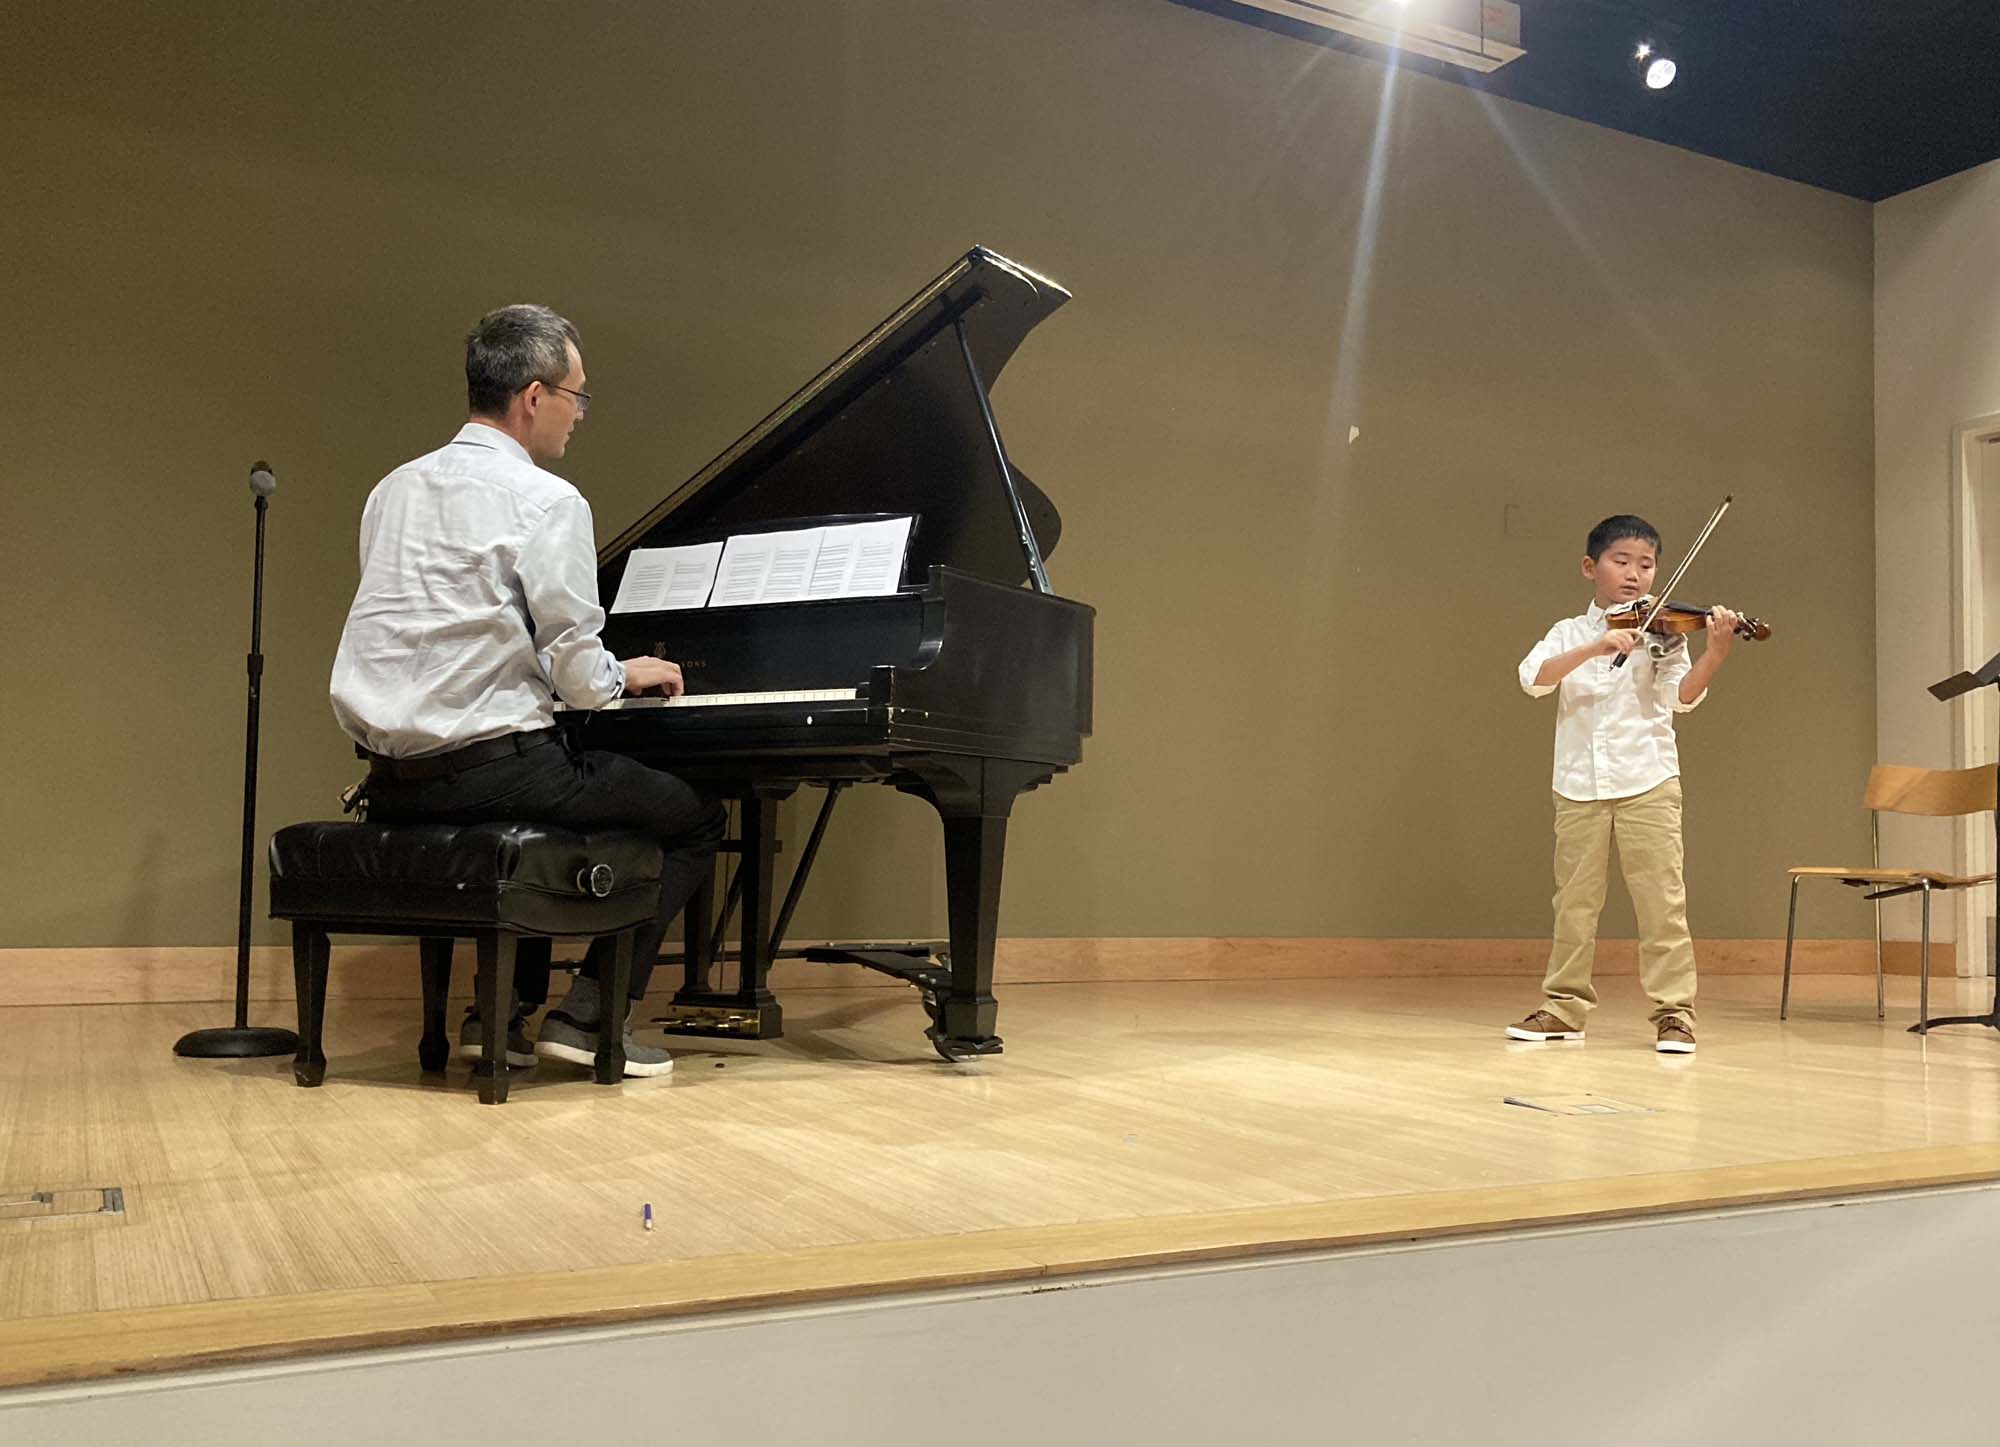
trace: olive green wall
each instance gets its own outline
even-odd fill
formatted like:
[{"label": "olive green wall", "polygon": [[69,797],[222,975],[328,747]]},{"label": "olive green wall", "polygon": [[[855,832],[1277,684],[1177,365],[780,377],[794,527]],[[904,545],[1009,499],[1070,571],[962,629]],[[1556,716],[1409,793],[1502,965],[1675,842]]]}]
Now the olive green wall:
[{"label": "olive green wall", "polygon": [[[1695,927],[1711,936],[1780,934],[1785,864],[1866,847],[1855,791],[1873,751],[1871,225],[1867,206],[1404,73],[1303,45],[1158,0],[909,0],[668,6],[612,3],[94,6],[16,4],[0,105],[0,258],[5,258],[6,796],[0,945],[213,944],[233,937],[252,457],[274,462],[261,824],[325,815],[356,767],[326,711],[324,682],[351,587],[359,505],[383,471],[440,443],[460,421],[459,337],[490,305],[544,299],[578,321],[597,408],[563,463],[609,535],[682,480],[968,244],[985,243],[1062,281],[1077,299],[1027,341],[996,391],[1009,446],[1065,513],[1055,584],[1098,608],[1097,731],[1081,767],[1018,808],[1002,926],[1010,935],[1534,935],[1546,929],[1550,705],[1518,694],[1512,665],[1551,620],[1585,601],[1575,559],[1596,516],[1635,508],[1682,543],[1726,489],[1740,501],[1686,592],[1775,619],[1777,641],[1742,651],[1683,731]],[[918,801],[871,790],[844,807],[800,932],[893,934],[937,929],[943,894],[933,819]],[[1826,904],[1820,932],[1859,932],[1862,916]]]}]

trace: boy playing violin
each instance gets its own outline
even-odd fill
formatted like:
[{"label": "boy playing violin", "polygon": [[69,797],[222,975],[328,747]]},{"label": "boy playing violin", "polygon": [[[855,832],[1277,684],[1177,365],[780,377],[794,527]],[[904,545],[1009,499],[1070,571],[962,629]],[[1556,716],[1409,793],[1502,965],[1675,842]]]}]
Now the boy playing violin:
[{"label": "boy playing violin", "polygon": [[1682,801],[1673,717],[1698,707],[1735,641],[1738,616],[1726,607],[1709,610],[1703,656],[1691,661],[1685,639],[1661,648],[1637,628],[1611,628],[1605,617],[1648,599],[1661,545],[1657,530],[1636,515],[1603,519],[1590,533],[1581,571],[1596,591],[1587,611],[1556,623],[1519,664],[1519,682],[1532,698],[1559,691],[1554,750],[1555,864],[1554,931],[1542,1006],[1505,1031],[1512,1039],[1545,1042],[1583,1039],[1586,1017],[1597,1002],[1591,970],[1613,838],[1641,932],[1640,969],[1660,1053],[1694,1052],[1695,957],[1687,920],[1683,874]]}]

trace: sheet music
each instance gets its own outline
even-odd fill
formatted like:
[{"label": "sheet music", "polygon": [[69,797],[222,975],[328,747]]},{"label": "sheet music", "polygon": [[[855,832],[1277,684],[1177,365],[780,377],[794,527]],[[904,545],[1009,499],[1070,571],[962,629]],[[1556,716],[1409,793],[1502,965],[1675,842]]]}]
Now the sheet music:
[{"label": "sheet music", "polygon": [[711,596],[711,606],[723,607],[768,602],[803,600],[819,552],[824,529],[808,528],[732,536],[723,547],[716,584]]},{"label": "sheet music", "polygon": [[913,517],[904,516],[877,521],[825,527],[824,535],[806,596],[816,598],[892,595],[899,586]]},{"label": "sheet music", "polygon": [[894,594],[900,583],[914,518],[906,515],[882,520],[737,535],[726,541],[658,548],[633,549],[611,613],[643,612]]},{"label": "sheet music", "polygon": [[708,603],[723,552],[722,543],[704,543],[671,547],[634,549],[629,558],[611,613],[699,609]]}]

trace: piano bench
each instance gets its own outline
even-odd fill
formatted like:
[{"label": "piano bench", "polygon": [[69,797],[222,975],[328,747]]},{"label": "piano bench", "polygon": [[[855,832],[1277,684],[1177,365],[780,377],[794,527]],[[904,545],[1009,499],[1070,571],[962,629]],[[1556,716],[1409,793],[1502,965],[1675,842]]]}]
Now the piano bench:
[{"label": "piano bench", "polygon": [[611,978],[601,981],[605,1010],[594,1067],[598,1084],[618,1084],[624,1073],[623,1035],[635,930],[656,916],[663,856],[651,837],[627,831],[577,832],[525,823],[391,825],[334,821],[295,824],[277,832],[270,843],[271,917],[291,921],[300,1044],[293,1073],[298,1086],[320,1086],[326,1067],[322,1035],[332,933],[412,935],[421,939],[423,1026],[418,1058],[425,1072],[443,1071],[450,1051],[445,1018],[454,938],[475,940],[483,1059],[474,1066],[481,1102],[499,1105],[507,1096],[506,1036],[512,1013],[516,948],[520,939],[616,937]]}]

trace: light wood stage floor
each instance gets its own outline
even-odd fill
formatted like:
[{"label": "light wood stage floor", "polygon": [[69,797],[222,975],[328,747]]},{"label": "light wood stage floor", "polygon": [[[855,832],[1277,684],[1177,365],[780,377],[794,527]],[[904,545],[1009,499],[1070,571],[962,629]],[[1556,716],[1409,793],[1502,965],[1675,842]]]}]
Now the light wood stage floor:
[{"label": "light wood stage floor", "polygon": [[[0,1008],[0,1387],[398,1343],[770,1305],[1929,1184],[2000,1178],[2000,1034],[1971,1028],[1913,1037],[1914,982],[1892,980],[1890,1020],[1874,1020],[1871,980],[1807,978],[1789,1025],[1775,1020],[1776,980],[1740,976],[1705,982],[1699,1056],[1656,1056],[1635,982],[1612,979],[1586,1045],[1511,1045],[1499,1029],[1535,1003],[1525,979],[1272,980],[1015,986],[1002,995],[1003,1057],[951,1067],[928,1052],[915,996],[904,988],[790,991],[781,1042],[679,1042],[674,1075],[606,1090],[560,1064],[518,1075],[506,1107],[479,1107],[459,1066],[441,1088],[416,1070],[414,1003],[349,1000],[333,1005],[326,1086],[295,1089],[287,1061],[193,1062],[171,1055],[175,1037],[227,1015],[214,1004]],[[24,1194],[120,1186],[124,1212],[52,1216]],[[1947,980],[1933,990],[1934,1011],[1983,1006],[1990,984]],[[1631,1112],[1562,1114],[1503,1103],[1506,1099],[1639,1107]]]}]

